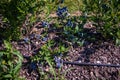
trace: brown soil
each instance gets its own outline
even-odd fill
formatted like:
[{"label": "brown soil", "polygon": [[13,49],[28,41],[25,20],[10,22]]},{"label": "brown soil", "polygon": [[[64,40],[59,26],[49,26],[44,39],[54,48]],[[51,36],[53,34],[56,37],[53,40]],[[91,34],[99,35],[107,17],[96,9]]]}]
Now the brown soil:
[{"label": "brown soil", "polygon": [[[112,64],[120,65],[120,46],[115,46],[113,42],[109,41],[104,41],[104,40],[100,42],[99,41],[93,42],[86,41],[84,45],[81,47],[78,46],[74,47],[72,46],[68,53],[64,57],[63,59],[66,61],[73,61],[84,62],[89,63]],[[65,73],[63,72],[67,71],[65,76],[67,80],[120,80],[120,68],[106,67],[99,67],[93,66],[95,67],[87,66],[83,66],[67,65],[63,65],[61,73]],[[33,56],[35,52],[33,52],[39,50],[39,49],[42,45],[46,43],[46,41],[42,41],[41,39],[32,38],[34,39],[31,39],[32,44],[26,43],[23,41],[17,41],[19,42],[13,41],[12,44],[16,49],[20,51],[22,55],[27,56],[25,57]],[[26,80],[41,80],[37,71],[33,71],[32,73],[28,73],[29,71],[29,64],[27,65],[23,65],[20,71],[20,74],[23,78],[24,76]],[[35,33],[35,35],[40,34],[45,29],[41,28],[34,28],[31,34]],[[53,32],[48,33],[48,39],[53,39],[57,37],[58,39],[59,37],[59,35],[56,35],[53,30]],[[46,66],[42,68],[45,71],[49,71],[49,67],[47,66]],[[23,63],[27,62],[30,60],[25,58],[24,59]],[[2,42],[0,42],[1,43],[0,48],[1,51],[3,48]],[[24,37],[30,37],[30,35],[28,35]]]},{"label": "brown soil", "polygon": [[[66,61],[73,61],[84,62],[91,63],[108,64],[113,64],[120,65],[120,47],[113,44],[113,42],[107,41],[97,42],[97,41],[93,43],[89,43],[89,41],[86,41],[84,45],[85,46],[79,47],[71,47],[71,48],[67,54],[68,55],[65,55],[63,59]],[[68,71],[67,72],[65,76],[67,80],[97,80],[95,79],[102,80],[120,80],[120,68],[106,67],[99,67],[83,66],[67,65],[63,65],[62,70],[62,72]],[[33,39],[33,44],[18,44],[18,42],[13,42],[13,44],[16,48],[17,49],[24,55],[29,56],[33,56],[31,55],[35,52],[33,51],[39,49],[41,45],[45,44],[45,42],[40,40]],[[33,72],[30,74],[29,75],[27,67],[22,66],[24,67],[21,70],[21,71],[20,75],[25,77],[28,80],[36,80],[36,79],[39,75],[35,72]],[[48,39],[52,39],[59,36],[53,33],[49,33]],[[45,71],[49,69],[50,68],[46,67],[44,69]]]}]

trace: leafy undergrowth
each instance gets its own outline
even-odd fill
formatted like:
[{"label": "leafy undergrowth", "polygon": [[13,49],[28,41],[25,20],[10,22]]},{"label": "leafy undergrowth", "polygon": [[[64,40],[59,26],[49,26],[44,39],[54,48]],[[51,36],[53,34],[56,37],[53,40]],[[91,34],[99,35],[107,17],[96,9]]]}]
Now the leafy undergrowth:
[{"label": "leafy undergrowth", "polygon": [[[81,27],[81,31],[77,31],[81,33],[79,36],[73,33],[72,33],[69,35],[65,33],[63,33],[64,31],[64,27],[56,28],[55,24],[52,24],[52,22],[48,28],[48,26],[44,27],[41,25],[35,27],[36,31],[31,31],[32,33],[28,35],[23,37],[24,38],[18,41],[12,41],[12,46],[13,44],[14,48],[21,52],[24,58],[22,67],[21,68],[20,72],[20,76],[24,77],[27,80],[32,80],[30,79],[37,80],[35,79],[42,80],[63,80],[68,79],[66,80],[73,79],[119,79],[119,68],[101,67],[91,67],[67,65],[59,65],[62,66],[62,67],[58,69],[56,66],[54,59],[55,56],[60,56],[62,53],[63,57],[63,60],[68,61],[74,61],[92,63],[98,63],[103,64],[101,63],[110,64],[119,64],[120,57],[118,56],[120,51],[120,47],[115,46],[113,42],[111,42],[111,40],[106,41],[101,37],[97,37],[102,35],[93,32],[95,32],[95,29],[93,28],[90,29],[86,28],[85,29]],[[73,29],[77,29],[75,27],[71,27],[68,26],[67,25],[65,30],[72,28],[71,33]],[[71,38],[71,34],[73,34],[73,38]],[[87,23],[90,25],[92,24]],[[78,39],[78,40],[76,39],[77,37]],[[77,42],[80,41],[79,43]]]},{"label": "leafy undergrowth", "polygon": [[[86,80],[92,80],[90,79],[97,80],[95,79],[101,80],[105,79],[110,80],[120,80],[120,72],[119,68],[103,67],[80,66],[68,65],[63,65],[55,60],[57,57],[61,58],[66,61],[74,61],[79,63],[86,62],[86,63],[113,64],[120,65],[120,55],[119,57],[120,49],[120,34],[119,21],[120,21],[118,0],[114,1],[114,0],[108,1],[110,0],[104,1],[106,2],[95,0],[96,1],[90,0],[86,0],[82,1],[78,0],[72,2],[61,0],[51,0],[47,2],[46,0],[39,1],[39,0],[32,1],[28,0],[23,1],[19,0],[14,1],[14,0],[8,1],[0,1],[0,7],[2,7],[0,10],[2,15],[0,15],[0,29],[1,33],[0,44],[0,73],[0,79],[13,80],[43,80],[81,80],[79,79]],[[79,6],[75,8],[75,5]],[[72,10],[74,13],[72,14]]]}]

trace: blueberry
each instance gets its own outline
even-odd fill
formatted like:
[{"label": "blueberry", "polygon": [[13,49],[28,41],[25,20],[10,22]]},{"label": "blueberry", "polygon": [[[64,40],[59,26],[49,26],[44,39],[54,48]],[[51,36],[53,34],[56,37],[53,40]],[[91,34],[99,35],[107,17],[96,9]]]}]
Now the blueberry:
[{"label": "blueberry", "polygon": [[44,27],[48,27],[49,25],[49,23],[44,21],[42,23],[43,28]]},{"label": "blueberry", "polygon": [[56,57],[55,55],[55,59],[56,67],[59,68],[61,67],[63,62],[62,61],[61,59],[62,55],[61,53],[59,57]]},{"label": "blueberry", "polygon": [[46,37],[45,37],[41,40],[46,41],[49,39]]},{"label": "blueberry", "polygon": [[104,4],[102,4],[102,8],[104,12],[107,12],[110,8],[108,5]]},{"label": "blueberry", "polygon": [[62,17],[62,12],[57,12],[58,17]]},{"label": "blueberry", "polygon": [[59,68],[61,67],[61,59],[55,56],[55,59],[56,67]]},{"label": "blueberry", "polygon": [[71,20],[68,20],[67,24],[65,25],[68,26],[73,27],[73,22],[72,24]]},{"label": "blueberry", "polygon": [[61,67],[61,64],[59,60],[56,64],[56,67],[59,68]]},{"label": "blueberry", "polygon": [[58,5],[58,9],[56,13],[57,13],[58,17],[63,17],[67,16],[68,13],[67,10],[68,12],[67,8],[67,7],[60,8]]},{"label": "blueberry", "polygon": [[30,40],[31,39],[27,38],[22,39],[27,43],[30,41]]},{"label": "blueberry", "polygon": [[30,39],[33,39],[35,36],[35,34],[30,34]]},{"label": "blueberry", "polygon": [[33,70],[37,69],[37,65],[36,62],[31,62],[30,67],[31,70]]},{"label": "blueberry", "polygon": [[64,7],[60,10],[63,12],[69,11],[67,9],[67,8],[68,7]]},{"label": "blueberry", "polygon": [[36,39],[40,39],[41,36],[38,34],[36,34]]}]

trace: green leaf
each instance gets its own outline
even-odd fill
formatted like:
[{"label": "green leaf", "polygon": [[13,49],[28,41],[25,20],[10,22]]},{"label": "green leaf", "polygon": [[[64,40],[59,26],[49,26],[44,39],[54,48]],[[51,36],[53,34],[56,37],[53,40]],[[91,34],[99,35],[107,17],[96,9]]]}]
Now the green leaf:
[{"label": "green leaf", "polygon": [[79,26],[76,26],[75,28],[75,32],[78,32],[79,30]]},{"label": "green leaf", "polygon": [[22,64],[20,63],[18,63],[16,67],[14,69],[14,73],[15,75],[18,74],[18,73],[20,69]]},{"label": "green leaf", "polygon": [[2,57],[5,52],[0,52],[0,59]]},{"label": "green leaf", "polygon": [[51,72],[54,76],[55,80],[56,80],[56,74],[51,62],[49,59],[46,59],[46,60],[50,67]]},{"label": "green leaf", "polygon": [[6,40],[4,40],[5,47],[10,50],[12,47],[10,43]]},{"label": "green leaf", "polygon": [[120,44],[120,39],[117,38],[116,41],[116,45],[119,46]]},{"label": "green leaf", "polygon": [[23,60],[23,56],[21,55],[19,51],[13,51],[13,54],[17,56],[21,62]]},{"label": "green leaf", "polygon": [[25,11],[21,9],[19,8],[21,7],[17,7],[17,9],[18,9],[20,13],[25,14]]},{"label": "green leaf", "polygon": [[11,74],[7,74],[7,75],[2,76],[5,78],[12,78],[12,75]]},{"label": "green leaf", "polygon": [[63,46],[59,47],[61,48],[61,51],[65,51],[65,47]]},{"label": "green leaf", "polygon": [[117,32],[117,37],[120,38],[120,30],[118,31]]}]

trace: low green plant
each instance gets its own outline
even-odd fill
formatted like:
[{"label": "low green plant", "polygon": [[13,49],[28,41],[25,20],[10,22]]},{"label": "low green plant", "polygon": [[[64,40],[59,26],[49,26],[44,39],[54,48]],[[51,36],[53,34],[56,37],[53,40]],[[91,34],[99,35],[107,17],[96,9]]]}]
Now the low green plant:
[{"label": "low green plant", "polygon": [[12,46],[8,41],[4,41],[5,49],[6,50],[0,51],[0,80],[22,80],[22,78],[20,78],[19,73],[20,69],[22,65],[22,62],[23,58],[19,51],[16,50],[12,48]]},{"label": "low green plant", "polygon": [[[54,66],[55,68],[54,57],[55,55],[59,55],[59,53],[64,53],[68,51],[68,48],[66,48],[62,45],[59,45],[57,49],[55,49],[53,48],[55,44],[55,42],[50,40],[48,42],[42,46],[38,54],[37,54],[31,58],[33,60],[31,61],[36,61],[40,63],[37,63],[43,66],[45,66],[47,64],[50,68],[47,74],[44,70],[43,72],[43,68],[41,68],[37,67],[39,68],[39,72],[41,76],[39,77],[42,79],[49,79],[52,80],[50,79],[54,80],[52,79],[57,80],[58,78],[57,74],[58,76],[58,74],[55,69]],[[49,75],[50,75],[54,76],[50,78]]]},{"label": "low green plant", "polygon": [[[31,29],[32,28],[34,23],[39,20],[39,21],[41,20],[41,16],[39,16],[43,11],[46,15],[46,12],[48,16],[51,9],[52,11],[51,7],[53,6],[49,6],[48,3],[52,3],[52,1],[48,1],[47,4],[45,0],[1,0],[0,3],[0,15],[1,13],[3,17],[3,21],[7,23],[5,24],[9,24],[9,26],[7,26],[7,29],[5,26],[3,27],[5,31],[1,31],[0,35],[1,35],[7,39],[10,39],[8,40],[12,39],[16,40],[20,38],[22,30],[21,32],[21,30],[24,26],[25,30],[26,28],[28,33],[29,33]],[[46,16],[45,14],[44,16]],[[46,5],[48,6],[45,6]],[[46,7],[43,7],[44,6]]]},{"label": "low green plant", "polygon": [[116,41],[117,44],[120,44],[119,42],[120,38],[119,39],[120,31],[120,4],[119,6],[120,1],[118,0],[93,0],[95,1],[91,0],[83,0],[84,8],[83,10],[85,14],[87,14],[86,16],[88,21],[94,21],[95,23],[96,28],[97,26],[97,32],[100,32],[105,39],[110,39]]}]

